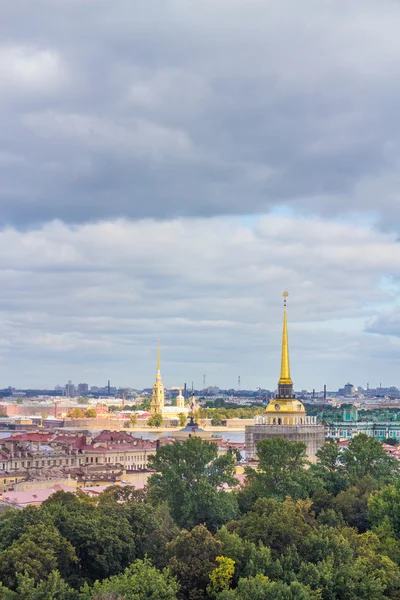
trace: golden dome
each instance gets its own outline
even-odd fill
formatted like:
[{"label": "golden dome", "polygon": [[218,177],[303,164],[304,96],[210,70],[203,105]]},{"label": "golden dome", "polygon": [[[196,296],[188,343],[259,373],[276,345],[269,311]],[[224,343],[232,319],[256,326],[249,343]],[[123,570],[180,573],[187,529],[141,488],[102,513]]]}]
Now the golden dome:
[{"label": "golden dome", "polygon": [[273,413],[277,415],[281,414],[286,415],[290,414],[295,415],[299,415],[303,416],[307,414],[303,404],[299,401],[295,399],[290,399],[290,400],[275,398],[270,401],[266,408],[266,413]]}]

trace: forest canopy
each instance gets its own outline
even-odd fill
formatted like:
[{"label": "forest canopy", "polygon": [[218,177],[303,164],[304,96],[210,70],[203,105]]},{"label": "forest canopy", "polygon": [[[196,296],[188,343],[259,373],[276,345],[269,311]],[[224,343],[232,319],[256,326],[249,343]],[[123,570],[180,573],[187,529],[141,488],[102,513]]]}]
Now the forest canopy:
[{"label": "forest canopy", "polygon": [[145,490],[114,486],[94,498],[79,494],[56,492],[39,507],[28,507],[22,510],[7,509],[0,517],[0,600],[265,600],[379,600],[400,598],[400,491],[399,462],[388,454],[380,442],[361,433],[343,450],[335,442],[327,443],[318,451],[316,464],[308,464],[304,444],[278,439],[263,440],[257,447],[259,462],[258,469],[246,467],[246,485],[234,491],[226,491],[234,485],[235,456],[228,454],[219,457],[216,444],[194,438],[159,448],[151,463],[155,472]]}]

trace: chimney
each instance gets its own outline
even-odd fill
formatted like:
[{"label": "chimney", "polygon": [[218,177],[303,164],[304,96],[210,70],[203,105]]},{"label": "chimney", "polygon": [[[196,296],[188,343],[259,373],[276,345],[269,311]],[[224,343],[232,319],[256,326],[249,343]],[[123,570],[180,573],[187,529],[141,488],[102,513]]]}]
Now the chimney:
[{"label": "chimney", "polygon": [[324,384],[324,393],[323,397],[325,401],[327,396],[326,389],[326,384]]}]

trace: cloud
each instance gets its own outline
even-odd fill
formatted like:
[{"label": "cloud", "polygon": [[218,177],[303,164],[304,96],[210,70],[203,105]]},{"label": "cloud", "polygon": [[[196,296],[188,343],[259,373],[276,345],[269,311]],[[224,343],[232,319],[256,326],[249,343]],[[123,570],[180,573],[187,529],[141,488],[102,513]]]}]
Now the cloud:
[{"label": "cloud", "polygon": [[397,278],[400,271],[400,254],[395,236],[365,227],[357,227],[317,218],[267,216],[248,224],[237,218],[118,221],[71,226],[56,221],[26,232],[10,228],[0,232],[0,362],[3,385],[18,381],[18,385],[40,385],[87,378],[91,384],[111,378],[115,383],[140,387],[151,385],[154,377],[155,344],[160,335],[163,348],[163,376],[169,386],[193,380],[200,386],[205,372],[210,383],[234,387],[239,373],[245,387],[274,387],[278,376],[282,311],[281,292],[289,286],[289,320],[293,374],[297,387],[330,385],[335,387],[356,375],[363,382],[372,368],[384,379],[394,380],[400,345],[390,338],[392,358],[387,360],[388,338],[369,334],[368,320],[384,313],[387,306],[395,302],[395,290],[382,285],[382,273]]},{"label": "cloud", "polygon": [[147,2],[133,4],[127,0],[87,2],[75,1],[24,0],[7,6],[2,15],[0,57],[0,130],[4,160],[0,160],[0,191],[1,223],[29,227],[57,218],[72,223],[120,218],[161,218],[266,213],[283,204],[292,210],[326,216],[365,213],[387,227],[397,228],[400,214],[398,194],[399,130],[397,114],[400,95],[397,74],[400,54],[396,24],[400,16],[400,5],[392,0],[347,2],[307,0],[294,6],[292,1],[230,0],[205,1],[198,5],[180,0],[168,0],[156,11]]}]

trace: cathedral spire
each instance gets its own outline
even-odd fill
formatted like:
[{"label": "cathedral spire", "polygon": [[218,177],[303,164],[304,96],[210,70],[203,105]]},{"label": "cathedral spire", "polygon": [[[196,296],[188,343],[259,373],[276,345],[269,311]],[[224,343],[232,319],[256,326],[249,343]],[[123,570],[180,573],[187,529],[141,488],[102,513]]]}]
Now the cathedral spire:
[{"label": "cathedral spire", "polygon": [[157,368],[156,379],[155,383],[153,387],[152,398],[150,408],[150,412],[153,414],[162,414],[164,407],[164,387],[161,379],[160,364],[160,340],[158,340],[157,359]]},{"label": "cathedral spire", "polygon": [[286,304],[288,293],[286,290],[283,294],[284,302],[283,327],[282,340],[281,368],[280,377],[278,384],[278,397],[287,398],[294,397],[293,392],[293,383],[290,374],[289,349],[288,344],[287,318],[286,311]]},{"label": "cathedral spire", "polygon": [[288,294],[287,290],[283,293],[284,301],[283,330],[282,339],[281,370],[279,384],[292,384],[292,381],[290,375],[289,348],[288,345],[287,319],[286,310],[286,301]]}]

